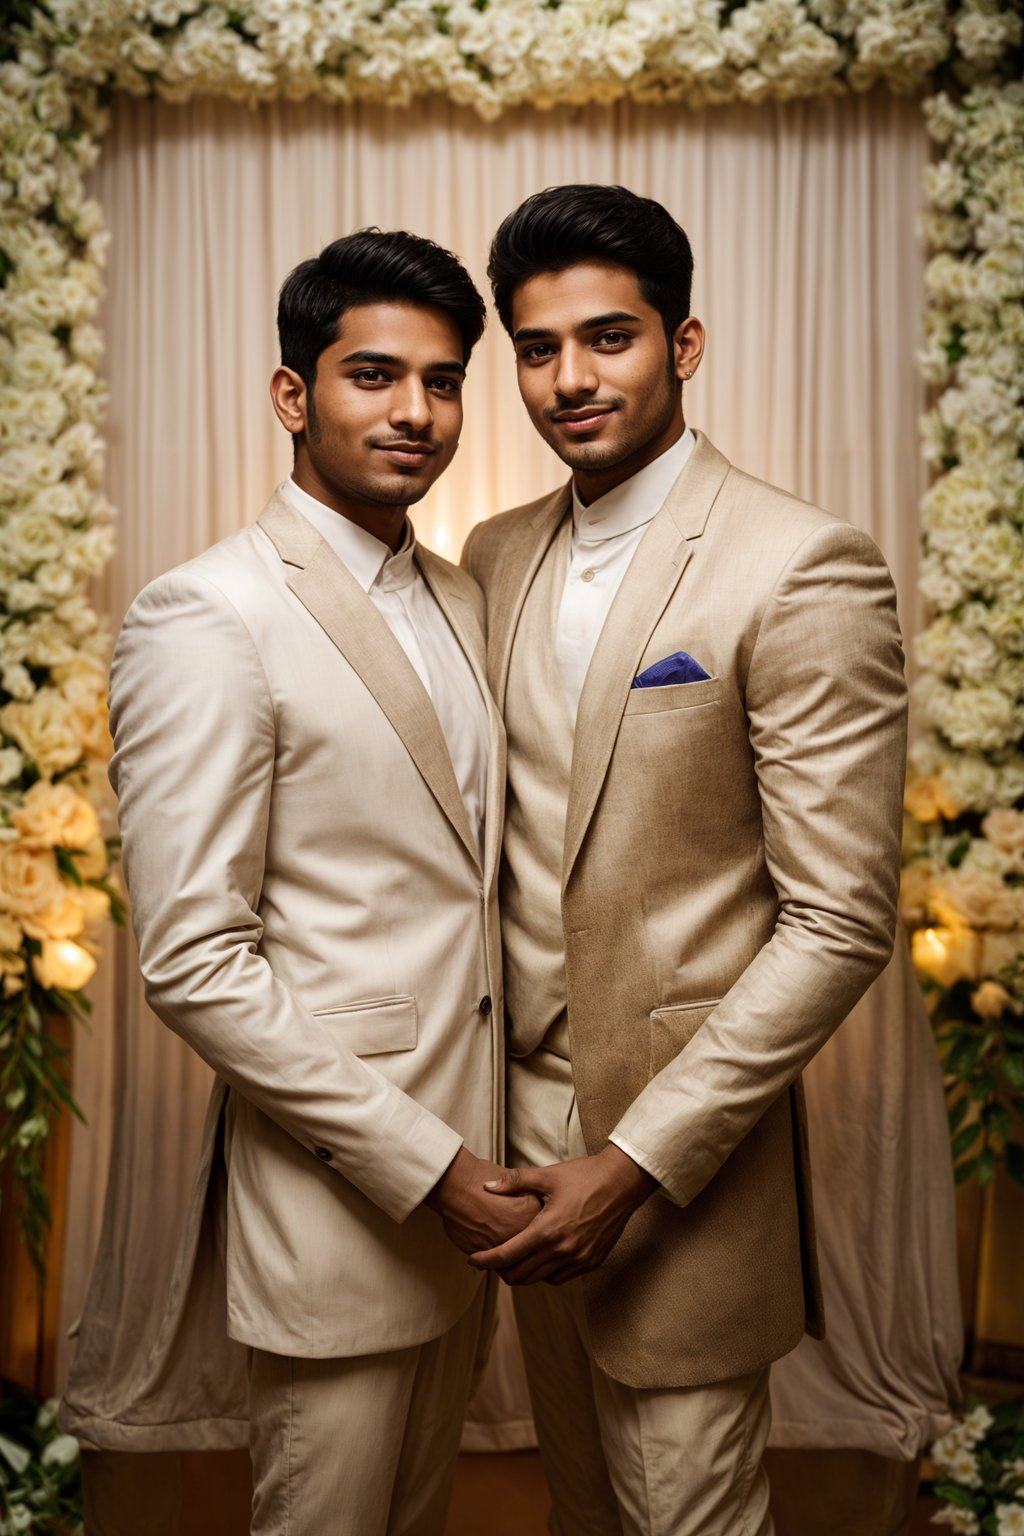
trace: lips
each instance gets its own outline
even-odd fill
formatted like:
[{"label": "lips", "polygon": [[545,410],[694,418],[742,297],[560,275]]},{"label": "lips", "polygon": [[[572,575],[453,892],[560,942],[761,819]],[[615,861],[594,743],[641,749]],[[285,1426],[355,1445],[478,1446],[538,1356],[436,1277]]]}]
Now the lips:
[{"label": "lips", "polygon": [[613,412],[610,408],[584,410],[583,412],[557,414],[554,419],[563,431],[574,436],[585,435],[598,429]]},{"label": "lips", "polygon": [[408,442],[395,442],[391,443],[373,445],[375,450],[381,453],[394,465],[401,468],[417,468],[422,466],[435,451],[431,445]]}]

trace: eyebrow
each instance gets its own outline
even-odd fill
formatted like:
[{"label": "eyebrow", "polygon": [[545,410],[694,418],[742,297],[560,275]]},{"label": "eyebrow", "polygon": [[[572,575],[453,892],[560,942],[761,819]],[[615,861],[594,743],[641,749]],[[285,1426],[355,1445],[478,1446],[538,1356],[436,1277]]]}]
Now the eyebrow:
[{"label": "eyebrow", "polygon": [[[370,364],[397,367],[408,367],[408,362],[398,357],[369,349],[360,349],[342,358],[343,363],[361,362]],[[455,360],[443,360],[428,364],[424,372],[442,372],[453,373],[465,378],[466,370],[463,364]]]},{"label": "eyebrow", "polygon": [[[589,318],[579,323],[574,329],[579,330],[596,330],[613,324],[628,322],[638,323],[641,317],[626,311],[613,311],[601,315]],[[555,334],[550,328],[524,328],[516,331],[513,337],[514,343],[550,338]]]}]

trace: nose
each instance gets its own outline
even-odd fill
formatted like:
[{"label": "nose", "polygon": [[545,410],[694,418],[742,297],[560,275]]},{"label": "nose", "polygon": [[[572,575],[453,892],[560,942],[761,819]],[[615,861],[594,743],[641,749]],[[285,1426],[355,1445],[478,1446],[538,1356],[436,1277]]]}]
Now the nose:
[{"label": "nose", "polygon": [[554,386],[556,393],[567,400],[596,392],[598,381],[589,349],[569,341],[564,344],[559,354],[558,365]]},{"label": "nose", "polygon": [[392,396],[389,418],[391,425],[396,428],[408,428],[417,433],[423,432],[431,425],[433,418],[429,397],[421,380],[415,377],[406,377],[396,387]]}]

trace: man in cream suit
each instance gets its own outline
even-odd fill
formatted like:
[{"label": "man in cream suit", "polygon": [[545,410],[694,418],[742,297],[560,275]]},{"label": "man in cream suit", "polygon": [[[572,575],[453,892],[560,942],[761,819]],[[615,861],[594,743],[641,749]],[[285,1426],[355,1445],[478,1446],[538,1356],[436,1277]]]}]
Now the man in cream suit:
[{"label": "man in cream suit", "polygon": [[[211,1338],[206,1358],[190,1332],[225,1314],[229,1338],[248,1348],[254,1532],[267,1536],[437,1536],[442,1531],[465,1402],[484,1324],[485,1286],[464,1255],[517,1232],[539,1206],[527,1196],[508,1211],[481,1187],[502,1147],[502,1009],[495,893],[504,767],[503,733],[485,685],[481,597],[468,576],[417,545],[406,514],[453,458],[462,422],[461,383],[485,313],[470,279],[452,255],[410,234],[364,231],[337,241],[286,279],[277,312],[283,360],[270,385],[275,411],[295,442],[295,469],[254,524],[145,588],[126,617],[112,670],[113,767],[134,925],[150,1004],[219,1074],[200,1179],[159,1339],[123,1416],[144,1448],[176,1418],[214,1416],[222,1351]],[[89,1371],[102,1372],[103,1326],[87,1325],[69,1397],[68,1420],[90,1443],[110,1443],[86,1409]],[[183,1358],[196,1369],[175,1400],[167,1384]],[[102,1254],[93,1292],[117,1263]]]},{"label": "man in cream suit", "polygon": [[821,1324],[799,1073],[887,961],[895,930],[906,701],[894,590],[882,557],[866,535],[737,470],[684,420],[680,387],[699,367],[705,332],[688,311],[692,262],[686,236],[662,207],[617,187],[557,187],[529,198],[497,231],[489,269],[498,313],[514,341],[520,392],[535,427],[573,472],[569,486],[475,528],[463,559],[487,596],[489,673],[508,731],[508,784],[502,889],[508,1026],[510,1174],[495,1189],[538,1194],[545,1209],[522,1233],[472,1260],[512,1283],[557,1536],[758,1536],[772,1530],[761,1455],[769,1427],[768,1364]]}]

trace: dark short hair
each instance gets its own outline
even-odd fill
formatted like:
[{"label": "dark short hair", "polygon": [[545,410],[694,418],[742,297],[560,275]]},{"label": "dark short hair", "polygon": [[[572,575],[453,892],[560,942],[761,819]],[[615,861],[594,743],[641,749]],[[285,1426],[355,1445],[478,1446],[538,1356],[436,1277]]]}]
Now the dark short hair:
[{"label": "dark short hair", "polygon": [[512,334],[512,305],[516,288],[537,274],[556,272],[585,261],[603,261],[634,271],[644,300],[659,312],[668,339],[689,313],[693,264],[692,251],[686,234],[661,204],[616,185],[574,184],[548,188],[529,197],[502,222],[493,240],[487,270],[498,315],[506,331]]},{"label": "dark short hair", "polygon": [[385,231],[370,227],[340,238],[325,247],[318,256],[300,263],[287,277],[279,293],[277,320],[282,364],[298,373],[311,391],[315,381],[319,355],[339,338],[341,319],[347,310],[376,303],[396,302],[437,307],[448,313],[461,332],[464,364],[483,331],[486,318],[484,302],[465,269],[453,254],[428,239],[402,231]]}]

